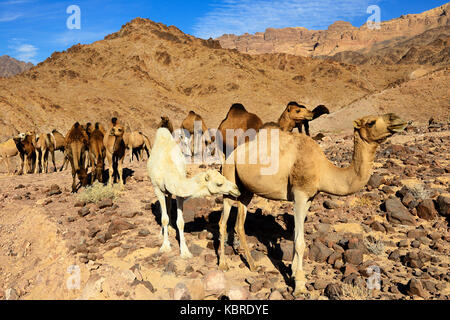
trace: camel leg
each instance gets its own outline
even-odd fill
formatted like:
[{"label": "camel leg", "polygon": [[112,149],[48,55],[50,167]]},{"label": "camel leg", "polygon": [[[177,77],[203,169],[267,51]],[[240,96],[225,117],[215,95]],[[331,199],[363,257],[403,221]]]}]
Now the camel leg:
[{"label": "camel leg", "polygon": [[192,255],[189,250],[186,244],[184,233],[184,224],[185,226],[183,215],[183,205],[184,199],[180,197],[176,197],[177,205],[177,227],[179,232],[180,244],[181,257],[185,259],[193,258],[192,257]]},{"label": "camel leg", "polygon": [[[45,172],[47,175],[48,171],[48,163],[49,151],[47,150],[46,149],[43,158],[44,156],[44,164]],[[44,172],[44,169],[43,170]]]},{"label": "camel leg", "polygon": [[113,180],[113,163],[112,156],[108,155],[107,156],[108,162],[109,178],[108,184],[111,186],[112,186],[114,181]]},{"label": "camel leg", "polygon": [[[171,246],[168,237],[168,230],[169,218],[166,205],[166,198],[164,194],[156,187],[155,188],[155,193],[157,197],[160,204],[161,212],[161,220],[163,235],[163,243],[160,249],[160,252],[170,252],[171,250]],[[170,202],[170,197],[169,200]]]},{"label": "camel leg", "polygon": [[305,132],[307,136],[310,136],[309,126],[309,122],[307,121],[305,121],[304,124],[305,128]]},{"label": "camel leg", "polygon": [[53,151],[55,150],[51,151],[52,161],[54,168],[54,172],[58,172],[57,171],[55,160],[55,151]]},{"label": "camel leg", "polygon": [[123,175],[123,162],[124,158],[120,159],[118,159],[118,172],[119,182],[122,187],[124,186]]},{"label": "camel leg", "polygon": [[239,200],[238,209],[238,213],[236,222],[235,226],[235,230],[239,237],[240,245],[241,249],[243,249],[245,257],[249,265],[250,271],[256,271],[255,263],[251,255],[246,238],[245,231],[245,222],[247,214],[247,206],[250,202],[252,197],[241,197]]},{"label": "camel leg", "polygon": [[305,287],[306,281],[305,275],[303,269],[303,261],[304,251],[306,246],[304,236],[304,224],[306,217],[308,211],[311,205],[307,195],[300,191],[294,191],[294,197],[295,201],[294,208],[295,232],[294,245],[294,256],[292,264],[292,275],[295,281],[295,290],[293,294],[295,297],[303,293],[307,292],[306,285]]},{"label": "camel leg", "polygon": [[232,199],[225,197],[224,196],[223,205],[223,210],[219,224],[220,237],[219,258],[219,269],[223,271],[224,271],[228,270],[228,266],[226,261],[225,248],[225,244],[227,232],[227,224],[230,213],[232,206]]}]

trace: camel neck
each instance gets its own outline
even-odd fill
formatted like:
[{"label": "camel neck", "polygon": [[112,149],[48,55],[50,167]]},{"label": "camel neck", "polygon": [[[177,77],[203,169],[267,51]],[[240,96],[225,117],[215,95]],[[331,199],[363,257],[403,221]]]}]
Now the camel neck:
[{"label": "camel neck", "polygon": [[176,181],[176,185],[166,186],[171,194],[175,195],[179,197],[187,199],[188,198],[192,198],[205,197],[210,195],[209,191],[203,184],[199,182],[200,176],[198,175],[192,178],[180,177],[176,179],[167,179],[170,181]]},{"label": "camel neck", "polygon": [[340,168],[335,166],[330,162],[329,162],[322,175],[321,191],[340,196],[350,195],[356,192],[366,185],[370,177],[374,159],[376,154],[377,144],[367,142],[362,139],[358,131],[355,131],[354,138],[354,149],[352,163],[346,168]]}]

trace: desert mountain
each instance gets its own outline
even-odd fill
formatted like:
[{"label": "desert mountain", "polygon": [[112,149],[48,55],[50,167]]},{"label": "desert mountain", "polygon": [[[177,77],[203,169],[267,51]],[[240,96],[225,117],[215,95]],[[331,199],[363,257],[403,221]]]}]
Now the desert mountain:
[{"label": "desert mountain", "polygon": [[0,77],[10,77],[23,72],[30,69],[33,65],[32,63],[28,63],[21,61],[15,59],[6,55],[2,55],[4,56],[0,56]]},{"label": "desert mountain", "polygon": [[429,30],[443,27],[448,29],[450,10],[450,3],[420,14],[409,14],[393,20],[382,22],[380,30],[370,30],[366,24],[358,28],[345,21],[338,21],[329,26],[327,30],[310,30],[300,27],[277,29],[269,28],[264,32],[253,34],[245,34],[240,36],[229,34],[224,35],[218,38],[223,48],[237,49],[250,54],[273,53],[287,53],[302,56],[332,56],[340,52],[351,51],[366,53],[386,46],[393,47],[398,43],[421,34]]},{"label": "desert mountain", "polygon": [[[447,66],[445,61],[435,65],[428,63],[422,66],[414,61],[394,65],[362,65],[358,66],[333,60],[297,56],[283,53],[252,55],[221,48],[219,41],[199,39],[185,34],[175,27],[153,22],[147,19],[137,18],[122,27],[119,31],[89,45],[76,45],[63,52],[56,52],[46,60],[28,71],[9,79],[0,79],[0,131],[2,140],[15,132],[33,129],[46,132],[56,128],[65,133],[75,121],[107,123],[112,116],[119,116],[131,130],[142,130],[152,136],[163,114],[169,116],[177,127],[190,110],[200,113],[209,127],[217,127],[225,116],[232,103],[242,102],[249,111],[257,113],[264,121],[276,121],[289,101],[295,100],[310,106],[325,104],[333,112],[364,98],[409,81],[412,74],[423,77]],[[414,120],[425,121],[429,119],[431,106],[434,113],[441,115],[448,111],[448,93],[430,93],[428,97],[434,105],[424,105],[412,113],[408,111],[406,115]],[[380,101],[387,110],[396,111],[397,105],[392,105],[387,101]],[[448,83],[448,71],[443,74],[443,83]]]}]

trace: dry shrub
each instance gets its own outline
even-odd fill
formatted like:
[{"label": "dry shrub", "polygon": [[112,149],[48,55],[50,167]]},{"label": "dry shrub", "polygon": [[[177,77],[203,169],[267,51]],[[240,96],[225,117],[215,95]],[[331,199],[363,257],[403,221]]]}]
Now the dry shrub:
[{"label": "dry shrub", "polygon": [[371,298],[371,293],[369,289],[365,286],[355,286],[351,284],[343,284],[342,289],[343,294],[342,295],[341,300],[370,300]]},{"label": "dry shrub", "polygon": [[112,186],[108,185],[106,186],[101,183],[96,181],[93,185],[84,189],[82,193],[78,196],[79,200],[88,203],[97,203],[103,200],[107,199],[111,199],[113,200],[120,197],[121,192],[121,188],[119,184],[115,184]]}]

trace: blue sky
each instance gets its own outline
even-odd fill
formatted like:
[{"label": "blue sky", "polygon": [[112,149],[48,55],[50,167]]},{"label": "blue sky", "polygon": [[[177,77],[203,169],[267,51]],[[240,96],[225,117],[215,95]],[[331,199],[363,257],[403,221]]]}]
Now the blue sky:
[{"label": "blue sky", "polygon": [[[366,13],[367,7],[375,4],[381,8],[381,20],[388,20],[398,17],[403,14],[418,13],[443,5],[448,1],[428,0],[302,0],[211,0],[198,1],[174,0],[169,1],[143,0],[128,1],[110,0],[51,1],[47,0],[0,0],[0,55],[6,54],[20,60],[36,63],[43,61],[55,51],[62,51],[78,43],[86,44],[102,39],[106,35],[119,30],[121,26],[136,17],[146,18],[169,25],[175,25],[184,32],[203,38],[216,37],[226,33],[240,34],[262,32],[268,27],[279,27],[299,26],[311,29],[325,29],[336,20],[345,20],[358,27],[365,23],[370,14]],[[66,23],[70,15],[66,11],[70,5],[78,5],[81,11],[81,30],[69,30]]]}]

